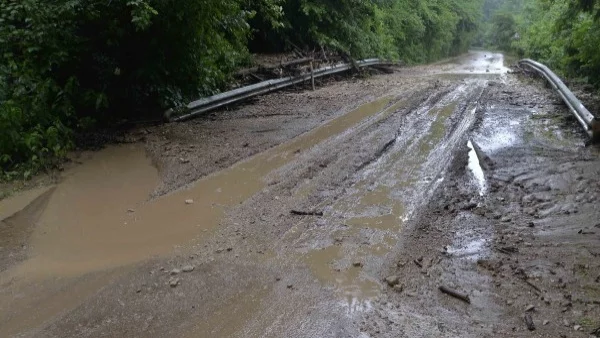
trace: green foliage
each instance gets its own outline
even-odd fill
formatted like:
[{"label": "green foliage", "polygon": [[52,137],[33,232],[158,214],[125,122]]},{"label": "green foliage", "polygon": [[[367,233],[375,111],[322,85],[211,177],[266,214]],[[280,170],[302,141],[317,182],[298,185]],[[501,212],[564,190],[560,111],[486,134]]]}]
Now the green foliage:
[{"label": "green foliage", "polygon": [[[492,45],[508,51],[513,51],[522,56],[535,59],[546,64],[564,76],[583,79],[596,86],[600,86],[600,37],[597,33],[600,29],[600,2],[593,0],[511,0],[499,6],[493,17],[488,31],[487,42]],[[518,34],[518,39],[508,39],[508,32]],[[487,2],[497,2],[497,0],[487,0]]]},{"label": "green foliage", "polygon": [[486,25],[487,29],[486,40],[487,44],[508,51],[513,51],[521,56],[531,58],[544,63],[563,75],[568,77],[582,79],[600,88],[600,35],[596,32],[600,31],[600,2],[592,0],[487,0],[483,8],[495,8],[490,13],[490,19]]},{"label": "green foliage", "polygon": [[488,42],[495,47],[505,50],[509,50],[512,48],[512,44],[515,39],[517,32],[517,24],[513,15],[505,12],[496,13],[491,19],[491,22],[487,37]]},{"label": "green foliage", "polygon": [[160,0],[0,0],[0,127],[4,131],[0,138],[0,169],[4,178],[22,174],[26,176],[56,163],[72,146],[73,133],[94,123],[108,125],[126,119],[157,117],[165,108],[182,105],[200,96],[216,93],[226,87],[232,73],[248,60],[248,47],[257,52],[284,50],[293,45],[318,49],[325,48],[338,51],[351,58],[380,57],[412,63],[430,61],[465,51],[473,39],[480,19],[482,0]]},{"label": "green foliage", "polygon": [[225,86],[231,72],[247,58],[246,45],[250,30],[247,20],[253,13],[243,10],[237,0],[184,1],[174,0],[58,0],[54,1],[28,0],[0,0],[0,126],[4,132],[0,139],[0,168],[4,173],[36,171],[52,164],[72,146],[72,129],[82,125],[79,121],[109,123],[125,118],[156,115],[165,108],[183,104],[201,95],[214,93]]},{"label": "green foliage", "polygon": [[285,15],[284,28],[278,38],[282,46],[288,43],[318,47],[322,46],[341,51],[355,58],[371,57],[376,56],[392,59],[401,59],[407,62],[424,62],[463,52],[468,48],[475,34],[480,19],[482,0],[424,0],[420,1],[404,0],[383,0],[377,1],[355,0],[286,0],[283,6]]}]

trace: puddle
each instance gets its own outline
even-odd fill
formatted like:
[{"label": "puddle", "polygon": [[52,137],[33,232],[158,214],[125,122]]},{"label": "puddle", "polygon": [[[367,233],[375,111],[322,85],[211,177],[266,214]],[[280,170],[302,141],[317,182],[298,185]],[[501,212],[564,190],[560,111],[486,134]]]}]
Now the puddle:
[{"label": "puddle", "polygon": [[[69,284],[70,277],[85,278],[96,272],[101,276],[109,276],[114,267],[121,267],[144,260],[154,255],[171,254],[176,247],[183,245],[183,250],[204,235],[204,231],[217,227],[227,208],[238,205],[265,187],[264,177],[273,170],[291,161],[300,153],[380,112],[390,103],[387,97],[366,104],[286,143],[268,150],[230,168],[201,179],[188,188],[153,200],[148,199],[159,181],[157,171],[146,156],[143,145],[113,146],[92,154],[84,163],[68,171],[63,180],[36,211],[37,220],[31,217],[10,217],[22,223],[18,226],[34,229],[29,243],[30,255],[26,261],[0,274],[0,285],[10,285],[16,292],[0,296],[0,318],[10,319],[1,325],[13,327],[16,332],[32,327],[76,305],[106,283],[85,282],[75,285],[82,290],[74,293],[74,300],[61,303],[59,299],[71,299],[60,293],[52,292],[56,297],[42,297],[27,290],[32,289],[44,293],[52,290],[56,283],[62,287]],[[12,197],[2,201],[2,212],[8,215],[24,208],[29,210],[38,196],[45,193],[41,190]],[[246,313],[257,307],[262,296],[244,298],[244,305],[235,304],[230,307],[232,313]],[[219,327],[219,332],[230,323],[230,312],[215,316],[205,328],[210,329]],[[349,287],[347,291],[349,296],[359,293]],[[35,318],[28,318],[26,314],[35,312]],[[37,306],[40,311],[31,311],[32,306]],[[15,293],[32,296],[15,297]],[[192,204],[185,204],[188,199],[194,200]]]},{"label": "puddle", "polygon": [[20,192],[15,194],[10,197],[0,200],[0,220],[3,220],[8,217],[22,210],[23,209],[37,198],[50,189],[50,187],[42,187]]},{"label": "puddle", "polygon": [[[387,153],[365,169],[359,182],[351,188],[347,197],[337,201],[332,207],[331,220],[336,223],[341,218],[347,227],[335,236],[343,234],[344,240],[341,244],[309,252],[306,256],[305,261],[315,276],[324,284],[332,287],[340,294],[341,302],[350,311],[363,311],[381,291],[381,282],[370,279],[365,268],[348,267],[353,262],[379,264],[384,256],[390,253],[397,244],[403,226],[417,206],[424,201],[433,187],[443,181],[443,177],[438,176],[447,161],[441,160],[447,155],[446,142],[452,142],[457,145],[460,137],[448,137],[451,131],[448,127],[448,120],[457,110],[459,101],[466,90],[459,88],[445,99],[433,107],[425,107],[411,114],[414,120],[404,127],[396,143]],[[474,119],[474,108],[465,114],[469,122],[459,126],[457,134],[462,134]]]},{"label": "puddle", "polygon": [[[160,255],[172,252],[175,246],[188,244],[206,229],[212,229],[217,226],[227,207],[238,205],[265,187],[263,177],[273,170],[291,161],[297,153],[305,151],[330,137],[343,132],[368,117],[380,112],[389,104],[390,97],[384,98],[365,104],[350,112],[288,142],[251,158],[232,167],[199,180],[188,189],[176,192],[148,202],[148,197],[158,183],[158,173],[146,156],[142,145],[131,145],[110,147],[92,155],[90,160],[68,172],[63,182],[58,185],[40,219],[31,239],[32,255],[19,269],[21,273],[37,275],[72,275],[134,263],[154,255]],[[3,203],[20,206],[31,197],[10,198]],[[190,198],[194,204],[185,204]]]},{"label": "puddle", "polygon": [[[383,108],[380,104],[388,105],[392,98],[385,97],[373,103],[376,103],[376,105],[372,107],[364,107],[368,109],[354,111],[348,114],[357,114],[357,117],[352,118],[353,124],[356,124],[380,111],[376,109]],[[405,100],[399,100],[383,110],[377,116],[374,123],[378,122],[384,119],[391,114],[402,108],[406,107],[407,101]],[[307,179],[295,192],[294,195],[300,198],[304,198],[308,196],[313,193],[316,187],[311,181]],[[362,118],[358,118],[359,115]],[[349,125],[346,129],[350,127]]]},{"label": "puddle", "polygon": [[397,231],[401,230],[404,218],[405,213],[405,209],[403,205],[397,202],[392,208],[391,212],[388,214],[374,216],[360,217],[354,217],[347,220],[345,224],[355,227],[361,228],[376,229],[384,231]]},{"label": "puddle", "polygon": [[476,152],[474,147],[470,139],[467,144],[467,145],[470,150],[469,152],[468,167],[472,173],[478,185],[480,197],[485,194],[486,186],[486,182],[485,177]]},{"label": "puddle", "polygon": [[446,250],[447,253],[455,257],[460,258],[468,257],[471,260],[477,260],[482,257],[483,251],[487,240],[483,239],[477,239],[469,242],[463,245],[460,245],[449,247]]},{"label": "puddle", "polygon": [[479,51],[472,51],[466,55],[444,65],[442,68],[443,72],[458,74],[492,74],[496,75],[509,73],[510,69],[504,66],[504,55],[499,53],[494,53]]},{"label": "puddle", "polygon": [[350,313],[367,310],[370,308],[370,301],[380,293],[381,287],[379,283],[369,279],[361,273],[362,268],[353,266],[343,266],[338,261],[344,257],[341,251],[343,250],[341,246],[332,246],[317,250],[313,250],[306,255],[305,261],[310,268],[314,276],[320,281],[325,284],[332,285],[340,296],[341,300],[340,304],[347,308]]},{"label": "puddle", "polygon": [[523,141],[523,127],[528,118],[529,112],[523,109],[520,110],[516,109],[510,111],[510,116],[503,108],[491,108],[486,111],[480,128],[478,134],[474,140],[486,153],[492,153],[512,146]]}]

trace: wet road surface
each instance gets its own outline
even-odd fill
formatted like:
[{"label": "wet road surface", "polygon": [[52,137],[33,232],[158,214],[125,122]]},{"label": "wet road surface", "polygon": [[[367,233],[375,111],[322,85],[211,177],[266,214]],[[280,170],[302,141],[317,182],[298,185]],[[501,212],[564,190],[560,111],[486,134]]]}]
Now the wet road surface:
[{"label": "wet road surface", "polygon": [[[522,210],[520,192],[498,196],[498,179],[517,169],[513,156],[526,156],[549,166],[558,158],[547,149],[579,159],[582,137],[569,122],[549,124],[542,112],[559,116],[553,104],[541,104],[554,99],[543,89],[527,89],[534,94],[523,95],[524,85],[508,74],[502,55],[481,51],[431,66],[412,67],[393,75],[395,85],[381,85],[368,100],[309,130],[167,194],[152,198],[163,177],[184,182],[185,177],[167,176],[165,163],[189,163],[186,152],[177,152],[168,159],[146,157],[142,144],[123,145],[84,155],[82,164],[68,171],[60,184],[0,201],[2,259],[0,267],[0,329],[5,336],[126,336],[239,337],[476,336],[506,331],[497,322],[509,322],[493,290],[496,281],[471,269],[492,254],[498,235],[492,220],[508,224],[529,210]],[[431,296],[440,280],[455,287],[474,289],[472,307],[467,309]],[[286,131],[240,123],[228,133],[257,132],[280,135]],[[545,183],[569,186],[570,167],[563,170],[562,180],[546,178],[556,173],[547,171]],[[548,213],[569,211],[573,204],[547,205]],[[455,210],[489,210],[489,220]],[[543,170],[527,161],[520,170],[534,175]],[[222,134],[227,144],[214,145],[215,152],[227,152],[231,136]],[[384,279],[398,274],[398,287],[392,289]],[[290,214],[292,210],[319,214],[304,216]],[[597,153],[585,154],[586,162],[595,161]],[[593,199],[593,190],[579,199]],[[545,211],[533,210],[539,219]],[[597,242],[587,243],[593,251]]]}]

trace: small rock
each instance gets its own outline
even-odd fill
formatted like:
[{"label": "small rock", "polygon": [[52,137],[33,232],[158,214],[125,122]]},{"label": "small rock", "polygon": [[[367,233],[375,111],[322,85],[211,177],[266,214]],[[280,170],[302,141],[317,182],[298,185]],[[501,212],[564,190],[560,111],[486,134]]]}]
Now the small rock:
[{"label": "small rock", "polygon": [[178,286],[180,282],[180,279],[178,278],[171,278],[169,281],[169,285],[174,288]]},{"label": "small rock", "polygon": [[141,293],[142,289],[140,288],[139,287],[136,291],[136,293]]},{"label": "small rock", "polygon": [[399,284],[399,277],[397,276],[390,276],[386,278],[385,281],[390,287],[394,287],[394,286]]},{"label": "small rock", "polygon": [[565,319],[563,319],[563,325],[566,327],[570,327],[570,325],[569,321],[568,321]]},{"label": "small rock", "polygon": [[288,284],[287,287],[288,289],[292,289],[293,288],[293,284]]},{"label": "small rock", "polygon": [[187,199],[186,201],[185,199],[185,204],[189,205],[194,203],[193,199]]},{"label": "small rock", "polygon": [[576,331],[580,331],[582,328],[582,326],[578,325],[576,325],[572,328]]},{"label": "small rock", "polygon": [[363,263],[359,261],[357,261],[353,263],[353,266],[356,267],[362,267],[363,265]]},{"label": "small rock", "polygon": [[399,293],[400,293],[404,290],[404,286],[400,284],[397,284],[393,286],[393,290]]},{"label": "small rock", "polygon": [[535,331],[536,329],[535,325],[531,316],[532,315],[526,314],[524,317],[527,328],[530,331]]},{"label": "small rock", "polygon": [[128,209],[127,211],[128,213],[132,213],[136,211],[133,209]]},{"label": "small rock", "polygon": [[507,299],[506,304],[510,306],[514,304],[515,303],[511,300],[508,300]]},{"label": "small rock", "polygon": [[195,267],[192,265],[187,265],[182,268],[183,273],[184,272],[189,272],[193,271]]},{"label": "small rock", "polygon": [[548,320],[544,320],[543,323],[544,326],[549,324],[549,321]]},{"label": "small rock", "polygon": [[530,312],[535,310],[535,306],[533,305],[529,305],[525,310],[525,312]]},{"label": "small rock", "polygon": [[180,158],[179,161],[180,159],[180,163],[185,164],[185,163],[189,163],[191,161],[188,159]]},{"label": "small rock", "polygon": [[501,222],[506,223],[511,222],[512,220],[512,218],[507,216],[505,216],[501,218]]},{"label": "small rock", "polygon": [[176,269],[176,268],[170,271],[171,276],[172,275],[176,275],[181,273],[181,270],[180,269]]},{"label": "small rock", "polygon": [[535,223],[534,222],[530,222],[529,221],[528,226],[532,228],[535,227]]}]

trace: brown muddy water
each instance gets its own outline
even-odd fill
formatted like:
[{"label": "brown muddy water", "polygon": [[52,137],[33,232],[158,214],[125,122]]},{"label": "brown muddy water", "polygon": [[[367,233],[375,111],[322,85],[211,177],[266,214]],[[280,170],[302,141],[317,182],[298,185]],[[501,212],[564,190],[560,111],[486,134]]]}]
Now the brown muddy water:
[{"label": "brown muddy water", "polygon": [[[288,143],[256,156],[231,168],[202,179],[188,188],[154,200],[147,200],[158,182],[158,173],[144,153],[142,145],[112,146],[95,154],[81,165],[66,174],[64,179],[56,188],[44,209],[31,239],[31,258],[18,269],[23,273],[55,275],[73,275],[130,264],[155,255],[167,254],[177,246],[188,244],[190,239],[196,237],[205,229],[211,229],[217,226],[226,208],[244,201],[265,186],[263,179],[268,173],[290,161],[299,153],[314,146],[328,137],[342,132],[363,119],[382,110],[389,103],[389,98],[383,98],[366,104],[331,122]],[[48,188],[41,188],[20,194],[2,201],[2,215],[7,216],[25,207],[28,203]]]},{"label": "brown muddy water", "polygon": [[[265,187],[264,176],[291,161],[298,155],[329,137],[343,132],[368,117],[382,111],[389,104],[390,98],[385,97],[364,105],[330,122],[287,143],[257,155],[230,168],[201,179],[187,188],[156,199],[148,199],[159,182],[158,172],[146,156],[142,145],[111,146],[97,153],[89,154],[82,164],[66,173],[61,183],[52,188],[42,188],[17,194],[0,202],[0,209],[3,219],[9,217],[15,223],[13,228],[33,229],[31,234],[22,234],[20,240],[28,243],[28,256],[24,262],[13,266],[0,275],[0,284],[10,283],[10,293],[0,294],[0,299],[5,306],[0,306],[0,313],[6,332],[15,333],[47,319],[64,309],[73,307],[96,290],[122,267],[156,256],[168,255],[175,251],[193,247],[207,232],[218,226],[227,208],[241,203]],[[54,278],[73,278],[78,276],[89,276],[79,292],[57,291],[53,297],[39,297],[47,289],[35,287],[42,282],[51,290]],[[34,306],[38,307],[36,316],[29,318],[26,313]],[[45,203],[33,203],[45,193]],[[23,294],[24,298],[13,298],[14,291]],[[96,277],[95,272],[116,271]],[[12,217],[20,214],[28,217]]]}]

